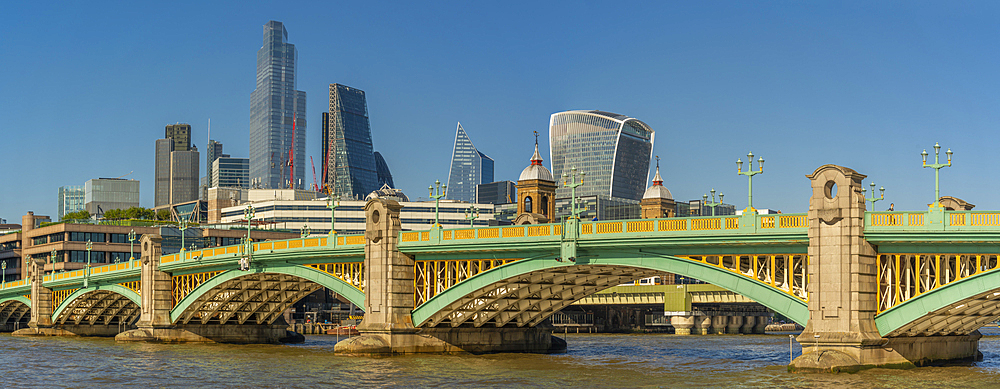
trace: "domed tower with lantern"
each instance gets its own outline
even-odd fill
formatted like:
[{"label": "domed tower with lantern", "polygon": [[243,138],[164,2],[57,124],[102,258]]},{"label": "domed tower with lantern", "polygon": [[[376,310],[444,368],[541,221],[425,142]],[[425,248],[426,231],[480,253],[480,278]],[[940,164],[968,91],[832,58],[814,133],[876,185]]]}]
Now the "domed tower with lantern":
[{"label": "domed tower with lantern", "polygon": [[640,203],[641,211],[641,215],[642,219],[671,217],[675,216],[676,208],[676,204],[672,197],[671,193],[667,188],[663,186],[663,180],[660,175],[659,168],[659,156],[656,157],[657,162],[655,175],[653,179],[653,185],[646,190]]},{"label": "domed tower with lantern", "polygon": [[529,165],[521,173],[517,185],[517,216],[514,221],[516,225],[547,223],[555,220],[555,198],[556,186],[555,181],[550,171],[542,165],[543,161],[538,150],[538,132],[536,131],[535,149]]}]

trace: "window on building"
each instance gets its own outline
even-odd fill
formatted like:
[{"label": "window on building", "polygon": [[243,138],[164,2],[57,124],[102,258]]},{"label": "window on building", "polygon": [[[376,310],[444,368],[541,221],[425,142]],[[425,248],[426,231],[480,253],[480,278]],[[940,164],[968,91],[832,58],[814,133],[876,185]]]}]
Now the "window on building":
[{"label": "window on building", "polygon": [[532,205],[532,200],[531,196],[526,196],[524,200],[524,211],[527,213],[531,213],[533,212]]}]

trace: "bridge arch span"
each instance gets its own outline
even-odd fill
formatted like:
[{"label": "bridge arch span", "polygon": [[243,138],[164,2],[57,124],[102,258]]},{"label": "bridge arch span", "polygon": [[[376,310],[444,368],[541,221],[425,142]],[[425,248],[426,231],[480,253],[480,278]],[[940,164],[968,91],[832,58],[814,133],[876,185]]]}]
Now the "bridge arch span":
[{"label": "bridge arch span", "polygon": [[133,290],[117,284],[93,286],[79,289],[70,294],[54,309],[52,317],[54,325],[131,325],[137,320],[140,314],[141,299],[138,293]]},{"label": "bridge arch span", "polygon": [[198,286],[177,303],[170,313],[171,322],[177,324],[187,324],[193,322],[198,324],[272,324],[285,309],[322,287],[332,290],[358,306],[364,307],[365,296],[363,292],[349,283],[330,274],[308,266],[283,264],[275,266],[265,266],[248,271],[232,270],[221,273]]},{"label": "bridge arch span", "polygon": [[469,322],[478,327],[489,323],[498,327],[512,323],[521,326],[535,326],[553,313],[593,293],[621,283],[663,272],[667,272],[692,277],[743,295],[803,325],[808,321],[809,313],[806,302],[795,297],[784,291],[730,270],[680,257],[640,252],[602,252],[577,264],[555,261],[551,257],[519,260],[489,270],[458,283],[429,299],[414,310],[412,316],[415,325],[432,327],[446,323],[456,327]]},{"label": "bridge arch span", "polygon": [[10,325],[10,330],[14,329],[13,324],[20,323],[25,326],[30,318],[30,311],[31,303],[29,299],[23,296],[17,296],[0,300],[0,328],[6,328]]},{"label": "bridge arch span", "polygon": [[963,335],[970,333],[1000,317],[1000,271],[991,271],[974,275],[931,290],[898,304],[874,317],[880,335],[893,337],[900,336]]}]

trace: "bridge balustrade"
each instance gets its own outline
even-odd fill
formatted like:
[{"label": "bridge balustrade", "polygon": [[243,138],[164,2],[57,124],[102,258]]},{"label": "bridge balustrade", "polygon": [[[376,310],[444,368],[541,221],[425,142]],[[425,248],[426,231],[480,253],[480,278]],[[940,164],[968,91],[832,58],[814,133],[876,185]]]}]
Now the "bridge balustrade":
[{"label": "bridge balustrade", "polygon": [[939,230],[959,232],[968,231],[991,231],[1000,232],[1000,212],[990,211],[950,211],[936,212],[932,211],[916,212],[866,212],[865,223],[865,232],[924,232],[934,225],[936,219],[941,218]]}]

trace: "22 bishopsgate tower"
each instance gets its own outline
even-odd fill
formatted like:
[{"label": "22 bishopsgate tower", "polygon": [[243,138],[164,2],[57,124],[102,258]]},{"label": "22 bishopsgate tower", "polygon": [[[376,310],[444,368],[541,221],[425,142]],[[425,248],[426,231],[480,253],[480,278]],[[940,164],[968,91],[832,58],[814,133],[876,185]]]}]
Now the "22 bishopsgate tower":
[{"label": "22 bishopsgate tower", "polygon": [[[266,188],[300,188],[305,181],[306,92],[296,90],[296,70],[297,52],[294,45],[287,42],[287,32],[281,22],[269,21],[263,28],[263,45],[257,54],[256,89],[251,93],[250,120],[250,177],[255,186]],[[293,119],[295,123],[293,134]]]}]

